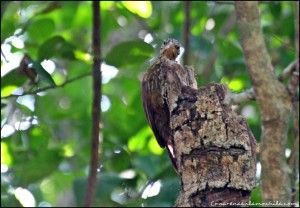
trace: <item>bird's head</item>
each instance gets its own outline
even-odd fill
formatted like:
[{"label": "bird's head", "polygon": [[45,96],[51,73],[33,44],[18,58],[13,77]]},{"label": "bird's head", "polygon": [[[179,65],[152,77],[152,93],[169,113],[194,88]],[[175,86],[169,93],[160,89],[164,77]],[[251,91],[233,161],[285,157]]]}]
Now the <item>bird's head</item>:
[{"label": "bird's head", "polygon": [[163,43],[160,50],[160,56],[171,60],[175,60],[180,53],[180,44],[177,40],[173,39],[168,39],[163,42]]}]

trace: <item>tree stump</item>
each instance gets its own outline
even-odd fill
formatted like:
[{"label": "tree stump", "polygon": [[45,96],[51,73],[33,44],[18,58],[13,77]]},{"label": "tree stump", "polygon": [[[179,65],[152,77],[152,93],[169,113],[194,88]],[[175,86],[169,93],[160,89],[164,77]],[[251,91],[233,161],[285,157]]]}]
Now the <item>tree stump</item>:
[{"label": "tree stump", "polygon": [[181,207],[234,206],[244,206],[249,202],[251,190],[255,187],[256,159],[256,141],[244,118],[236,114],[229,105],[224,102],[227,95],[228,95],[226,86],[219,84],[210,84],[198,89],[194,89],[188,86],[184,87],[173,108],[170,109],[170,124],[173,134],[174,152],[178,169],[177,171],[181,178],[181,191],[174,206]]}]

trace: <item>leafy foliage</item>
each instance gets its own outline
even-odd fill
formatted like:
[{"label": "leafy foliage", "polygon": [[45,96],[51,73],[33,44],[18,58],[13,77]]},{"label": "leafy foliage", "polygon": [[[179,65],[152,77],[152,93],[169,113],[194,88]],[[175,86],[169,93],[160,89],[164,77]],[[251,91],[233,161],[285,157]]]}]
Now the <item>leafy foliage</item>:
[{"label": "leafy foliage", "polygon": [[[161,150],[147,124],[142,107],[140,93],[140,79],[164,39],[170,37],[181,39],[184,16],[182,2],[145,2],[137,4],[130,2],[105,2],[101,3],[102,22],[101,33],[103,64],[102,138],[101,163],[99,169],[95,206],[172,206],[179,191],[179,179],[173,169],[166,152]],[[16,191],[19,187],[26,188],[34,197],[36,205],[42,206],[46,205],[59,206],[68,205],[81,206],[83,202],[90,154],[91,105],[92,85],[90,75],[67,84],[41,93],[19,97],[1,98],[1,199],[4,206],[17,206],[24,205]],[[20,1],[7,4],[1,20],[1,49],[3,53],[1,57],[1,97],[21,92],[40,89],[41,87],[59,85],[70,79],[91,71],[92,66],[91,41],[91,2],[32,2]],[[236,27],[229,28],[226,36],[220,32],[234,10],[233,5],[216,2],[192,2],[191,13],[191,64],[195,68],[199,85],[211,82],[220,82],[228,85],[231,90],[239,92],[252,86],[247,72]],[[277,75],[295,58],[294,41],[293,7],[291,2],[260,3],[262,23],[266,41]],[[26,53],[33,59],[37,73],[45,79],[46,85],[32,85],[27,77],[18,72],[18,63]],[[258,142],[260,137],[260,116],[255,102],[240,105],[237,111],[245,115]],[[208,73],[203,78],[204,69],[215,49],[217,53],[216,59]],[[252,194],[252,201],[261,202],[260,186]],[[116,67],[117,75],[109,65]],[[48,65],[42,64],[46,60]]]}]

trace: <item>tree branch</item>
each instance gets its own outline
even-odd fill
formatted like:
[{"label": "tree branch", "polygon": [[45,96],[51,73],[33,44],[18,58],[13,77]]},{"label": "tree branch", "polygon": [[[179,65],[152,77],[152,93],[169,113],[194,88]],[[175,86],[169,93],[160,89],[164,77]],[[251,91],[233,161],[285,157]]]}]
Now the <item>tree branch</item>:
[{"label": "tree branch", "polygon": [[297,59],[295,60],[287,66],[279,76],[278,78],[280,81],[284,81],[282,80],[286,79],[292,75],[296,68],[296,64],[300,61]]},{"label": "tree branch", "polygon": [[12,97],[20,97],[26,95],[30,95],[37,94],[37,93],[52,89],[60,88],[63,87],[68,84],[83,78],[91,75],[91,72],[87,72],[89,73],[85,73],[73,78],[69,79],[60,85],[50,86],[48,86],[41,88],[38,89],[33,91],[23,92],[23,93],[18,95],[14,94],[13,94],[6,96],[1,97],[1,99],[4,99]]},{"label": "tree branch", "polygon": [[255,94],[253,88],[249,88],[251,89],[248,89],[243,92],[235,94],[236,93],[229,93],[226,97],[224,103],[229,104],[237,105],[238,104],[252,100],[255,100]]},{"label": "tree branch", "polygon": [[192,2],[190,1],[183,1],[184,9],[184,16],[185,16],[183,28],[183,46],[185,50],[183,57],[183,63],[184,65],[188,65],[189,63],[190,43],[190,31],[191,19],[190,14],[191,6]]},{"label": "tree branch", "polygon": [[258,2],[244,1],[236,1],[235,6],[237,17],[237,22],[240,33],[242,46],[247,65],[251,78],[256,98],[260,108],[262,119],[261,159],[262,167],[262,196],[264,202],[269,202],[280,201],[281,203],[290,202],[290,185],[288,171],[285,156],[285,149],[287,137],[287,131],[291,105],[289,94],[283,84],[278,80],[273,71],[271,60],[266,48],[261,27],[258,6]]},{"label": "tree branch", "polygon": [[[224,102],[228,104],[238,104],[252,100],[256,100],[255,95],[253,88],[249,88],[251,89],[248,89],[243,92],[235,94],[236,93],[229,93],[227,96],[225,101]],[[278,78],[281,82],[282,81],[292,75],[295,74],[294,76],[298,75],[296,74],[298,73],[293,71],[296,69],[296,62],[297,64],[298,60],[296,60],[291,63],[283,70],[282,74],[280,74]]]},{"label": "tree branch", "polygon": [[91,146],[91,156],[89,173],[85,198],[85,202],[84,203],[85,207],[90,207],[92,203],[94,196],[96,188],[97,180],[97,169],[99,165],[98,163],[99,159],[99,135],[100,131],[101,111],[101,95],[102,97],[101,80],[102,76],[101,71],[101,45],[100,32],[101,24],[100,1],[92,1],[93,17],[93,32],[92,36],[93,44],[92,42],[93,54],[93,92],[92,115],[92,123]]}]

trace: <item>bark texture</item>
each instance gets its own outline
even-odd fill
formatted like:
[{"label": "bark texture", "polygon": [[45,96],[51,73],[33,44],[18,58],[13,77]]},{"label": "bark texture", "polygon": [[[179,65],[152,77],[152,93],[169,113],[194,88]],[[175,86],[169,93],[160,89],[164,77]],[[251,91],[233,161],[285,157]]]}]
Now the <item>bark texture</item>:
[{"label": "bark texture", "polygon": [[181,207],[200,207],[224,205],[239,205],[249,202],[250,193],[255,184],[256,156],[256,141],[243,118],[235,114],[228,105],[224,103],[225,97],[228,96],[226,86],[218,84],[210,84],[199,89],[193,89],[189,87],[183,88],[182,92],[173,108],[171,108],[171,116],[170,123],[173,133],[175,156],[177,159],[178,172],[181,177],[181,192],[177,199],[176,206]]},{"label": "bark texture", "polygon": [[276,202],[274,201],[286,202],[290,202],[290,185],[288,173],[288,168],[285,157],[285,149],[287,137],[288,122],[291,106],[289,95],[284,85],[279,82],[274,73],[270,58],[266,49],[260,24],[259,10],[256,2],[250,2],[243,1],[239,2],[235,2],[235,6],[237,17],[237,23],[239,27],[243,50],[249,72],[251,77],[256,98],[260,108],[262,119],[261,152],[262,174],[262,194],[264,202]]}]

